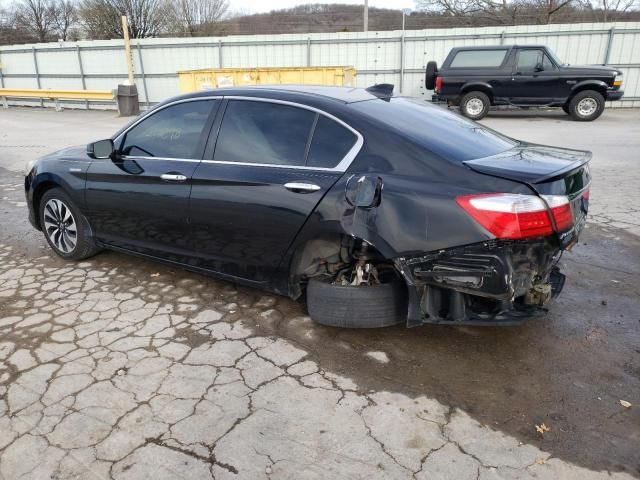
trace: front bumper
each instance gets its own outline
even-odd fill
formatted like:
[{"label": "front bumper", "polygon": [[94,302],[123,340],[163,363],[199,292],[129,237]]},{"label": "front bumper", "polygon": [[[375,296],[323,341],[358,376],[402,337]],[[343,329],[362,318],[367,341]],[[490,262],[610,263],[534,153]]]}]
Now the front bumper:
[{"label": "front bumper", "polygon": [[403,274],[409,290],[409,306],[407,326],[414,326],[426,324],[485,325],[517,325],[528,319],[542,316],[548,311],[545,307],[551,299],[560,293],[564,284],[564,277],[556,266],[561,252],[557,242],[549,237],[535,240],[517,241],[493,240],[479,244],[439,251],[429,254],[398,258],[395,264]]},{"label": "front bumper", "polygon": [[620,90],[607,90],[606,99],[606,101],[614,101],[621,100],[624,94],[624,91]]}]

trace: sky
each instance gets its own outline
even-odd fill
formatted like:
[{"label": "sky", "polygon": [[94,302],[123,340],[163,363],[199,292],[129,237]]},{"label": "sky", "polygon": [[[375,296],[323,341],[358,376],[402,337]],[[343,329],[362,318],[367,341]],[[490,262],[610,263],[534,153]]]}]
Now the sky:
[{"label": "sky", "polygon": [[[260,13],[304,4],[323,3],[336,3],[347,4],[364,5],[364,0],[229,0],[230,8],[233,11],[241,11],[244,13]],[[415,4],[414,0],[369,0],[369,7],[390,8],[396,9],[409,8],[414,8]]]}]

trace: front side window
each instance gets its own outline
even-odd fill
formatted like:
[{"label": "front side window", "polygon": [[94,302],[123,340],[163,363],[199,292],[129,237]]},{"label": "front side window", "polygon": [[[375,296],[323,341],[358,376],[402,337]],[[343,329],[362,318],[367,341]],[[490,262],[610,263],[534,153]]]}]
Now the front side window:
[{"label": "front side window", "polygon": [[120,147],[120,151],[123,155],[136,156],[191,159],[197,157],[202,133],[214,103],[212,100],[202,100],[185,102],[164,108],[146,118],[127,132]]},{"label": "front side window", "polygon": [[225,111],[215,149],[214,160],[231,162],[282,165],[301,166],[305,164],[306,149],[316,113],[302,108],[270,102],[239,100],[230,100]]},{"label": "front side window", "polygon": [[357,140],[356,135],[351,131],[330,118],[320,115],[317,122],[310,147],[306,165],[311,167],[328,168],[335,168],[351,149]]},{"label": "front side window", "polygon": [[537,66],[542,66],[543,70],[551,70],[554,68],[553,64],[544,52],[539,49],[528,49],[526,50],[521,50],[518,55],[517,71],[521,72],[528,71],[534,71]]},{"label": "front side window", "polygon": [[471,50],[459,51],[455,56],[450,65],[450,68],[496,68],[501,66],[508,50],[504,49],[493,49],[491,50]]}]

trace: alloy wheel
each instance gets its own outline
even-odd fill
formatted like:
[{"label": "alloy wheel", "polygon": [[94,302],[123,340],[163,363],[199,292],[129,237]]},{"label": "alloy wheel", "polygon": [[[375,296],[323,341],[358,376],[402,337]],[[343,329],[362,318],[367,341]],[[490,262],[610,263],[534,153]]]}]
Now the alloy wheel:
[{"label": "alloy wheel", "polygon": [[52,198],[45,204],[44,213],[44,226],[46,234],[53,245],[61,252],[67,254],[71,253],[76,248],[77,240],[77,227],[75,219],[70,209],[65,203],[58,199]]},{"label": "alloy wheel", "polygon": [[579,102],[577,106],[577,110],[580,116],[587,117],[593,114],[597,110],[598,106],[597,101],[590,97],[586,97]]},{"label": "alloy wheel", "polygon": [[484,108],[484,104],[482,100],[478,98],[471,98],[466,104],[466,109],[469,114],[473,116],[477,116],[478,115],[482,112]]}]

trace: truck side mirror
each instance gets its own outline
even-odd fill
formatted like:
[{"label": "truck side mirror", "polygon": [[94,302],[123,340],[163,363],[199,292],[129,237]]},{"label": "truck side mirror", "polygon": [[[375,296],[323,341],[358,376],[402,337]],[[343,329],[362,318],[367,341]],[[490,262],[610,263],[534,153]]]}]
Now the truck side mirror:
[{"label": "truck side mirror", "polygon": [[534,69],[535,72],[540,72],[544,70],[543,64],[541,63],[537,63]]}]

